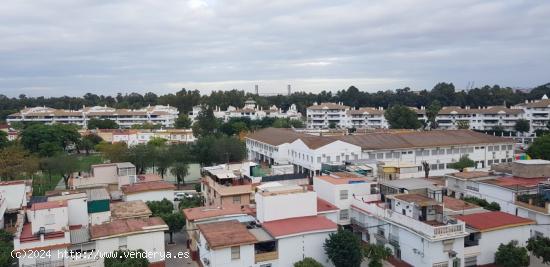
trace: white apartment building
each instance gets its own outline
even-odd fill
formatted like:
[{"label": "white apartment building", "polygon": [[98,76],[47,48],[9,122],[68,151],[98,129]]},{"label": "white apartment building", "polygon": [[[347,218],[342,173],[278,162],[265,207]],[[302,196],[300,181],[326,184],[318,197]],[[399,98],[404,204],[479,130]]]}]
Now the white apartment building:
[{"label": "white apartment building", "polygon": [[140,144],[146,144],[153,139],[158,138],[165,139],[168,144],[187,143],[193,142],[196,140],[193,134],[192,129],[162,129],[160,130],[124,130],[116,131],[111,133],[111,143],[118,143],[122,142],[127,144],[129,146],[134,146]]},{"label": "white apartment building", "polygon": [[499,211],[494,211],[455,216],[460,221],[465,222],[468,230],[468,235],[464,240],[464,262],[466,267],[471,266],[476,266],[494,263],[496,253],[500,244],[506,244],[513,240],[518,241],[518,245],[524,247],[527,245],[527,241],[531,236],[530,230],[535,221],[523,218]]},{"label": "white apartment building", "polygon": [[[464,122],[468,123],[470,129],[477,130],[490,130],[498,126],[507,131],[515,131],[514,127],[518,119],[525,119],[529,121],[531,126],[530,134],[539,129],[547,130],[547,126],[550,121],[550,101],[546,95],[539,100],[527,101],[509,108],[505,106],[469,107],[447,106],[441,108],[437,116],[436,120],[440,129],[457,129],[459,122]],[[384,110],[382,107],[376,108],[369,107],[351,108],[340,103],[323,103],[319,105],[315,104],[307,109],[307,128],[314,129],[329,128],[332,121],[337,127],[348,128],[367,128],[369,129],[386,128],[390,127],[384,116]],[[421,108],[411,107],[417,114],[420,121],[427,121],[426,108],[422,106]]]},{"label": "white apartment building", "polygon": [[[232,118],[247,118],[251,120],[260,120],[264,118],[278,118],[301,119],[302,116],[300,112],[298,112],[296,105],[292,104],[286,112],[274,105],[273,105],[268,109],[264,109],[260,106],[251,98],[249,98],[244,102],[244,106],[241,108],[230,106],[224,111],[219,107],[215,107],[214,112],[214,117],[221,119],[226,122]],[[192,110],[188,116],[195,122],[197,116],[202,109],[200,106],[194,106]]]},{"label": "white apartment building", "polygon": [[546,130],[550,122],[550,101],[545,94],[540,100],[528,101],[524,103],[511,107],[517,109],[521,109],[523,112],[523,118],[529,120],[531,127],[531,132],[538,129]]},{"label": "white apartment building", "polygon": [[332,123],[337,127],[348,127],[348,117],[347,113],[351,108],[340,103],[323,103],[319,104],[315,103],[306,109],[307,123],[307,128],[329,128]]},{"label": "white apartment building", "polygon": [[[316,192],[308,191],[306,187],[296,186],[288,186],[272,184],[259,189],[255,196],[257,221],[240,222],[231,216],[228,220],[198,224],[198,258],[204,266],[249,266],[260,267],[269,266],[276,267],[290,266],[306,257],[312,257],[326,266],[332,266],[324,252],[323,244],[330,233],[336,232],[338,226],[326,217],[318,214],[319,209],[316,207],[318,202]],[[192,214],[192,211],[183,211],[187,214]],[[290,204],[293,209],[287,209]],[[220,211],[221,215],[227,213]]]},{"label": "white apartment building", "polygon": [[318,197],[337,207],[339,211],[337,219],[335,222],[340,225],[349,225],[351,218],[351,205],[353,196],[361,196],[371,201],[379,200],[380,195],[378,193],[377,182],[373,179],[359,176],[352,173],[342,172],[334,172],[329,175],[314,176],[313,181],[313,190],[317,193]]},{"label": "white apartment building", "polygon": [[250,160],[267,162],[271,164],[286,162],[295,165],[295,171],[309,174],[311,177],[319,174],[322,164],[332,163],[341,164],[346,161],[368,159],[395,165],[412,164],[417,165],[417,172],[407,176],[416,177],[423,177],[424,173],[421,162],[425,161],[429,163],[431,168],[430,175],[442,175],[456,171],[449,168],[449,164],[458,161],[462,155],[467,155],[476,162],[476,168],[485,169],[496,163],[510,162],[514,159],[513,140],[484,134],[467,130],[408,131],[377,133],[369,133],[358,135],[332,136],[313,136],[287,129],[266,128],[250,134],[246,137],[247,153]]},{"label": "white apartment building", "polygon": [[440,203],[435,200],[420,194],[398,194],[386,196],[386,202],[371,201],[365,200],[360,196],[354,196],[351,211],[352,225],[356,232],[360,233],[364,241],[369,243],[383,245],[392,249],[394,257],[404,261],[412,266],[464,266],[464,238],[467,234],[464,222],[453,220],[443,215],[440,211]]},{"label": "white apartment building", "polygon": [[8,124],[16,122],[38,122],[51,124],[52,123],[68,123],[77,125],[86,128],[87,124],[90,119],[109,119],[114,121],[122,128],[129,128],[134,125],[138,125],[144,123],[159,124],[165,127],[173,127],[179,112],[175,107],[156,105],[138,109],[117,109],[104,106],[84,107],[79,110],[73,110],[55,109],[47,107],[38,107],[26,108],[17,113],[12,114],[7,117]]}]

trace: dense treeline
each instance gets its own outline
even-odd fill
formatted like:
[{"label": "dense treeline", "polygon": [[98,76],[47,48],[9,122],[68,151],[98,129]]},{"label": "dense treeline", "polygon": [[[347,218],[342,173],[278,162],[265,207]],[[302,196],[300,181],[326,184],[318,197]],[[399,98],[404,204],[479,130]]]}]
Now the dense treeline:
[{"label": "dense treeline", "polygon": [[216,91],[208,95],[201,95],[198,90],[189,90],[183,89],[174,94],[158,95],[151,92],[143,94],[134,93],[126,94],[118,94],[114,96],[107,96],[88,93],[81,97],[29,97],[22,95],[16,98],[9,98],[0,94],[0,120],[4,119],[9,114],[16,112],[24,107],[43,106],[68,109],[78,109],[84,106],[105,105],[120,108],[138,108],[158,104],[175,106],[183,113],[189,112],[194,105],[205,104],[225,109],[230,105],[238,107],[243,106],[245,100],[249,97],[253,98],[260,106],[267,108],[273,104],[286,110],[293,103],[297,105],[300,111],[304,112],[306,107],[315,102],[342,102],[347,105],[358,107],[362,106],[387,107],[397,104],[409,106],[428,106],[436,99],[444,106],[452,105],[463,106],[511,105],[517,104],[526,100],[540,99],[544,94],[550,95],[550,83],[536,87],[528,93],[516,92],[510,87],[501,87],[497,85],[471,89],[467,91],[456,90],[452,83],[439,83],[430,90],[413,91],[409,87],[394,90],[380,91],[373,93],[362,91],[353,86],[335,93],[324,91],[317,94],[301,92],[296,92],[289,96],[285,95],[269,96],[259,96],[239,90],[221,91]]}]

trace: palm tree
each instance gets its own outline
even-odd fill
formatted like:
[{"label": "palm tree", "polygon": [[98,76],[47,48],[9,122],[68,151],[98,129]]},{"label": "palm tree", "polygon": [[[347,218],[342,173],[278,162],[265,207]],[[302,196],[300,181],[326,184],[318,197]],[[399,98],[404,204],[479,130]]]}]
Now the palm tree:
[{"label": "palm tree", "polygon": [[180,183],[181,183],[185,184],[184,177],[189,174],[188,173],[189,168],[188,164],[181,162],[177,162],[172,166],[171,171],[170,169],[172,175],[176,176],[176,181],[179,188]]}]

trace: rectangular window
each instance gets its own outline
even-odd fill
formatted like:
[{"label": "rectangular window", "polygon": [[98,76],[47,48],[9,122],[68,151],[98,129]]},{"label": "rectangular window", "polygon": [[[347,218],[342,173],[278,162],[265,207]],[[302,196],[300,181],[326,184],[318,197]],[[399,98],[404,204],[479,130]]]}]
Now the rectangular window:
[{"label": "rectangular window", "polygon": [[[420,150],[416,150],[415,155],[416,156],[421,156],[422,155],[422,151]],[[387,156],[387,158],[391,158],[389,157]],[[391,153],[387,153],[390,154],[391,156]]]},{"label": "rectangular window", "polygon": [[336,156],[336,162],[340,162],[340,156]]},{"label": "rectangular window", "polygon": [[502,150],[506,150],[507,146],[506,145],[502,145],[501,148]]},{"label": "rectangular window", "polygon": [[423,152],[423,156],[429,156],[430,155],[430,151],[428,150],[424,150]]},{"label": "rectangular window", "polygon": [[340,211],[340,220],[348,220],[349,218],[349,209],[344,209]]},{"label": "rectangular window", "polygon": [[[392,152],[387,152],[386,155],[386,159],[391,159],[393,155],[392,156]],[[420,156],[419,153],[421,151],[417,151],[417,156]]]},{"label": "rectangular window", "polygon": [[488,151],[493,151],[493,146],[488,146]]},{"label": "rectangular window", "polygon": [[321,157],[317,157],[317,163],[321,163]]},{"label": "rectangular window", "polygon": [[233,204],[241,204],[241,196],[233,196]]},{"label": "rectangular window", "polygon": [[513,149],[513,145],[508,145],[508,150],[512,150]]},{"label": "rectangular window", "polygon": [[233,260],[240,259],[240,246],[235,246],[231,247],[231,259]]},{"label": "rectangular window", "polygon": [[437,166],[439,165],[436,164],[431,164],[430,169],[433,170],[437,170]]},{"label": "rectangular window", "polygon": [[383,155],[384,157],[383,153],[378,153],[377,155],[377,159],[383,159]]},{"label": "rectangular window", "polygon": [[347,200],[348,198],[348,190],[340,190],[340,200]]},{"label": "rectangular window", "polygon": [[438,169],[443,170],[445,168],[445,164],[441,163],[440,165],[439,163]]}]

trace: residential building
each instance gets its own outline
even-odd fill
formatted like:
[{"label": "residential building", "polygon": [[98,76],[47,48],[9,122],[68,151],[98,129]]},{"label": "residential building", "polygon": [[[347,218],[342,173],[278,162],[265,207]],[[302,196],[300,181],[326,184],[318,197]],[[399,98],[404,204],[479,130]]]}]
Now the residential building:
[{"label": "residential building", "polygon": [[165,181],[159,180],[157,181],[150,181],[134,183],[129,184],[121,186],[122,196],[123,201],[133,201],[137,200],[150,201],[160,201],[164,199],[171,201],[173,201],[174,195],[175,185]]},{"label": "residential building", "polygon": [[393,252],[394,257],[407,263],[411,266],[464,266],[464,238],[467,234],[464,222],[453,220],[444,215],[441,202],[422,194],[413,193],[409,194],[402,194],[384,195],[385,202],[371,201],[360,196],[354,196],[352,200],[351,215],[352,227],[361,237],[364,242],[388,246]]},{"label": "residential building", "polygon": [[545,94],[540,100],[536,100],[526,101],[525,102],[512,107],[512,108],[517,109],[521,109],[524,113],[523,118],[529,120],[531,128],[531,132],[541,129],[545,131],[550,122],[550,101]]},{"label": "residential building", "polygon": [[347,111],[348,123],[347,127],[353,128],[380,129],[389,128],[389,125],[387,121],[384,116],[384,108],[380,107],[379,108],[365,107],[355,109],[351,109]]},{"label": "residential building", "polygon": [[337,207],[338,211],[338,217],[334,222],[340,225],[350,225],[352,196],[361,196],[370,200],[379,200],[380,195],[378,193],[377,183],[374,179],[347,172],[333,172],[328,175],[315,176],[313,179],[313,188],[319,198]]},{"label": "residential building", "polygon": [[203,177],[202,180],[202,187],[201,191],[204,197],[206,206],[213,207],[239,206],[254,203],[254,189],[259,185],[263,183],[276,182],[280,184],[291,185],[302,185],[310,183],[305,174],[295,174],[292,165],[274,165],[270,168],[251,162],[240,162],[242,163],[224,164],[202,168]]},{"label": "residential building", "polygon": [[70,177],[69,182],[70,187],[78,189],[83,188],[104,187],[108,187],[109,189],[116,190],[119,188],[119,180],[127,180],[136,176],[136,167],[132,164],[128,162],[123,163],[116,163],[98,164],[90,166],[90,172],[86,173],[81,172],[75,173]]},{"label": "residential building", "polygon": [[109,119],[115,121],[121,128],[130,128],[131,126],[145,123],[158,124],[164,127],[173,127],[179,112],[175,107],[156,105],[158,106],[150,106],[139,109],[117,109],[104,106],[84,107],[79,110],[71,110],[55,109],[47,107],[38,107],[26,108],[17,113],[12,114],[8,116],[6,121],[10,124],[17,122],[38,122],[50,124],[53,123],[68,123],[77,125],[86,128],[90,119]]},{"label": "residential building", "polygon": [[16,180],[12,181],[0,181],[0,229],[14,229],[17,219],[17,215],[21,209],[26,207],[32,195],[32,180]]},{"label": "residential building", "polygon": [[518,241],[518,245],[523,247],[527,245],[527,241],[531,236],[530,232],[531,226],[535,221],[516,216],[506,213],[498,211],[487,212],[455,216],[460,221],[465,222],[468,230],[468,235],[464,240],[464,266],[477,266],[494,263],[496,253],[500,244],[506,244],[512,240]]},{"label": "residential building", "polygon": [[346,128],[348,124],[348,118],[347,114],[350,110],[350,106],[346,106],[341,103],[323,103],[319,104],[315,103],[306,109],[307,123],[307,128],[329,128],[330,126]]},{"label": "residential building", "polygon": [[[278,118],[301,119],[302,116],[300,112],[299,113],[295,104],[290,105],[287,111],[284,111],[273,104],[269,109],[264,109],[255,102],[252,98],[248,98],[244,103],[244,106],[241,108],[237,108],[229,105],[225,111],[221,110],[221,108],[217,107],[214,108],[214,116],[226,122],[233,118],[246,118],[252,120],[260,120],[264,118]],[[190,113],[189,116],[194,122],[197,116],[202,109],[200,106],[195,106]]]},{"label": "residential building", "polygon": [[[423,177],[425,174],[421,162],[426,161],[430,166],[430,175],[443,175],[454,171],[449,165],[459,160],[461,156],[466,155],[476,163],[476,168],[485,169],[496,163],[512,162],[514,155],[514,140],[503,138],[467,130],[406,131],[375,132],[355,135],[333,136],[315,136],[296,132],[290,129],[282,129],[266,128],[250,134],[246,137],[247,150],[249,159],[270,164],[289,163],[295,165],[295,172],[305,173],[310,176],[319,175],[323,164],[341,164],[348,161],[365,160],[375,160],[387,164],[393,168],[403,166],[403,173],[398,176],[404,177]],[[416,166],[416,172],[409,172],[412,165]]]},{"label": "residential building", "polygon": [[[168,144],[187,143],[193,142],[196,140],[193,134],[192,129],[169,129],[151,130],[134,129],[130,130],[126,130],[112,131],[106,132],[111,134],[111,138],[106,138],[111,140],[110,143],[118,143],[123,142],[130,146],[134,146],[140,144],[146,144],[153,139],[158,138],[165,139]],[[102,134],[105,136],[106,133]]]},{"label": "residential building", "polygon": [[[164,235],[165,231],[168,231],[168,227],[164,221],[158,217],[151,217],[147,218],[142,218],[118,219],[98,225],[94,225],[90,227],[90,241],[93,241],[95,251],[109,252],[119,250],[136,250],[141,249],[148,253],[148,259],[151,264],[160,266],[164,266],[165,239]],[[103,258],[99,258],[99,266],[103,266]]]}]

